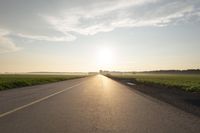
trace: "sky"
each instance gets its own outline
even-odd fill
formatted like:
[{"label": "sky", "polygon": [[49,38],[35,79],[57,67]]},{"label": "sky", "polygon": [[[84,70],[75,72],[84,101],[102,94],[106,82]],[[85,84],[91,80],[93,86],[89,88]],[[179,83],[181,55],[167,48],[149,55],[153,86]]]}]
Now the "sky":
[{"label": "sky", "polygon": [[200,1],[198,0],[72,0],[0,0],[0,72],[30,72],[47,71],[56,72],[97,71],[101,69],[107,70],[124,71],[142,71],[155,70],[178,69],[200,69]]}]

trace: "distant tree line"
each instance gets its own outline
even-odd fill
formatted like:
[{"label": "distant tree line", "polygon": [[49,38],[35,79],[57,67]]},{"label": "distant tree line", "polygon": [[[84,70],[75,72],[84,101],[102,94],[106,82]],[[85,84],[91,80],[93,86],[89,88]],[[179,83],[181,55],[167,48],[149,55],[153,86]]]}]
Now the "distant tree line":
[{"label": "distant tree line", "polygon": [[144,71],[140,73],[156,73],[171,74],[200,74],[200,69],[189,69],[185,70],[162,70],[148,71]]},{"label": "distant tree line", "polygon": [[121,71],[112,71],[100,70],[99,73],[104,74],[128,74],[143,73],[149,73],[156,74],[154,73],[161,74],[200,74],[200,69],[189,69],[185,70],[162,70],[148,71],[142,71],[138,72],[134,71],[125,72]]}]

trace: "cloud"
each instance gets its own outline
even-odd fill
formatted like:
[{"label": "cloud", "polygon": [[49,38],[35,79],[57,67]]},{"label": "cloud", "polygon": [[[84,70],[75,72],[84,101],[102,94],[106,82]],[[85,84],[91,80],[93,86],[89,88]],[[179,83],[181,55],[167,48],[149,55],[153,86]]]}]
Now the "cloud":
[{"label": "cloud", "polygon": [[7,35],[11,32],[4,30],[0,29],[0,53],[4,53],[17,51],[21,49],[21,48],[18,47],[13,43],[14,42],[5,36]]},{"label": "cloud", "polygon": [[9,34],[10,32],[6,30],[0,29],[0,36],[3,36]]},{"label": "cloud", "polygon": [[5,37],[1,36],[0,37],[0,53],[4,53],[17,51],[21,49],[22,48],[17,47],[11,40]]},{"label": "cloud", "polygon": [[100,32],[108,32],[113,30],[117,28],[128,27],[133,27],[156,26],[166,26],[177,22],[180,20],[184,21],[189,19],[190,17],[196,15],[194,14],[199,14],[199,9],[195,6],[196,2],[186,1],[185,2],[179,1],[175,1],[153,0],[120,0],[116,1],[105,2],[98,4],[92,4],[86,8],[82,7],[72,9],[64,11],[61,15],[55,16],[48,15],[44,16],[48,23],[54,27],[54,29],[65,34],[72,34],[76,33],[84,35],[92,35],[96,34]]},{"label": "cloud", "polygon": [[48,15],[44,16],[48,23],[53,26],[55,30],[59,31],[65,34],[74,33],[78,33],[84,35],[93,35],[100,32],[106,32],[111,31],[116,28],[117,28],[117,22],[123,20],[128,19],[123,17],[129,17],[125,15],[125,13],[126,9],[131,7],[138,6],[143,4],[152,3],[156,2],[158,0],[120,0],[114,1],[110,0],[112,1],[105,1],[89,5],[88,6],[84,8],[82,7],[69,9],[64,12],[57,16],[52,16]]},{"label": "cloud", "polygon": [[32,35],[22,34],[20,33],[16,35],[19,37],[20,37],[28,39],[42,41],[46,41],[59,42],[72,41],[76,39],[76,37],[70,34],[66,34],[66,36],[61,37],[51,36],[53,37],[47,36],[42,36]]},{"label": "cloud", "polygon": [[[179,0],[87,0],[83,1],[77,0],[60,0],[59,2],[56,0],[51,0],[50,4],[48,0],[42,0],[28,1],[20,0],[16,1],[2,0],[0,3],[0,12],[4,12],[4,14],[0,14],[0,18],[2,18],[0,24],[0,28],[7,29],[10,33],[22,38],[26,38],[32,40],[40,41],[63,42],[72,41],[77,38],[77,34],[84,35],[94,35],[98,33],[105,32],[109,32],[119,28],[130,27],[128,28],[139,27],[153,26],[156,27],[167,26],[169,25],[190,22],[200,21],[200,4],[199,0],[184,0],[184,2]],[[0,34],[4,32],[6,31],[0,31]],[[14,8],[9,6],[14,5]]]}]

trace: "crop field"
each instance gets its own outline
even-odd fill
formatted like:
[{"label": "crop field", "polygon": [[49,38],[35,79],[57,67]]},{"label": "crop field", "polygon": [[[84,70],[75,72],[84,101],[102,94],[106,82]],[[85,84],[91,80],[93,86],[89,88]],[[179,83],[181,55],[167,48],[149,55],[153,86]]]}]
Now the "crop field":
[{"label": "crop field", "polygon": [[118,75],[109,75],[107,76],[112,78],[119,79],[125,79],[134,81],[140,83],[148,85],[152,85],[164,87],[171,88],[177,88],[182,89],[186,91],[196,92],[200,92],[200,75],[182,74],[152,74],[138,73],[140,74]]},{"label": "crop field", "polygon": [[2,90],[14,88],[28,86],[40,84],[42,84],[54,82],[67,80],[77,78],[85,77],[87,75],[39,75],[19,74],[1,74],[0,77],[0,90]]}]

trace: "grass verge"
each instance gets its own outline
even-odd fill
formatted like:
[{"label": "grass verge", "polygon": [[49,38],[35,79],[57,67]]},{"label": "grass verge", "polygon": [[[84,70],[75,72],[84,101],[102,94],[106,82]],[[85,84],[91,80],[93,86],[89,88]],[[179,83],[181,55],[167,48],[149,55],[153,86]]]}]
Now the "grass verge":
[{"label": "grass verge", "polygon": [[28,86],[42,84],[50,83],[55,82],[67,80],[72,79],[85,77],[88,75],[33,75],[23,74],[25,75],[19,74],[3,74],[1,75],[0,76],[0,91],[3,90],[15,88]]},{"label": "grass verge", "polygon": [[200,92],[200,75],[196,75],[182,74],[152,74],[138,73],[140,74],[123,75],[124,74],[118,75],[105,75],[111,78],[122,80],[128,80],[142,84],[154,86],[170,88],[176,88],[181,89],[185,91],[196,92]]}]

